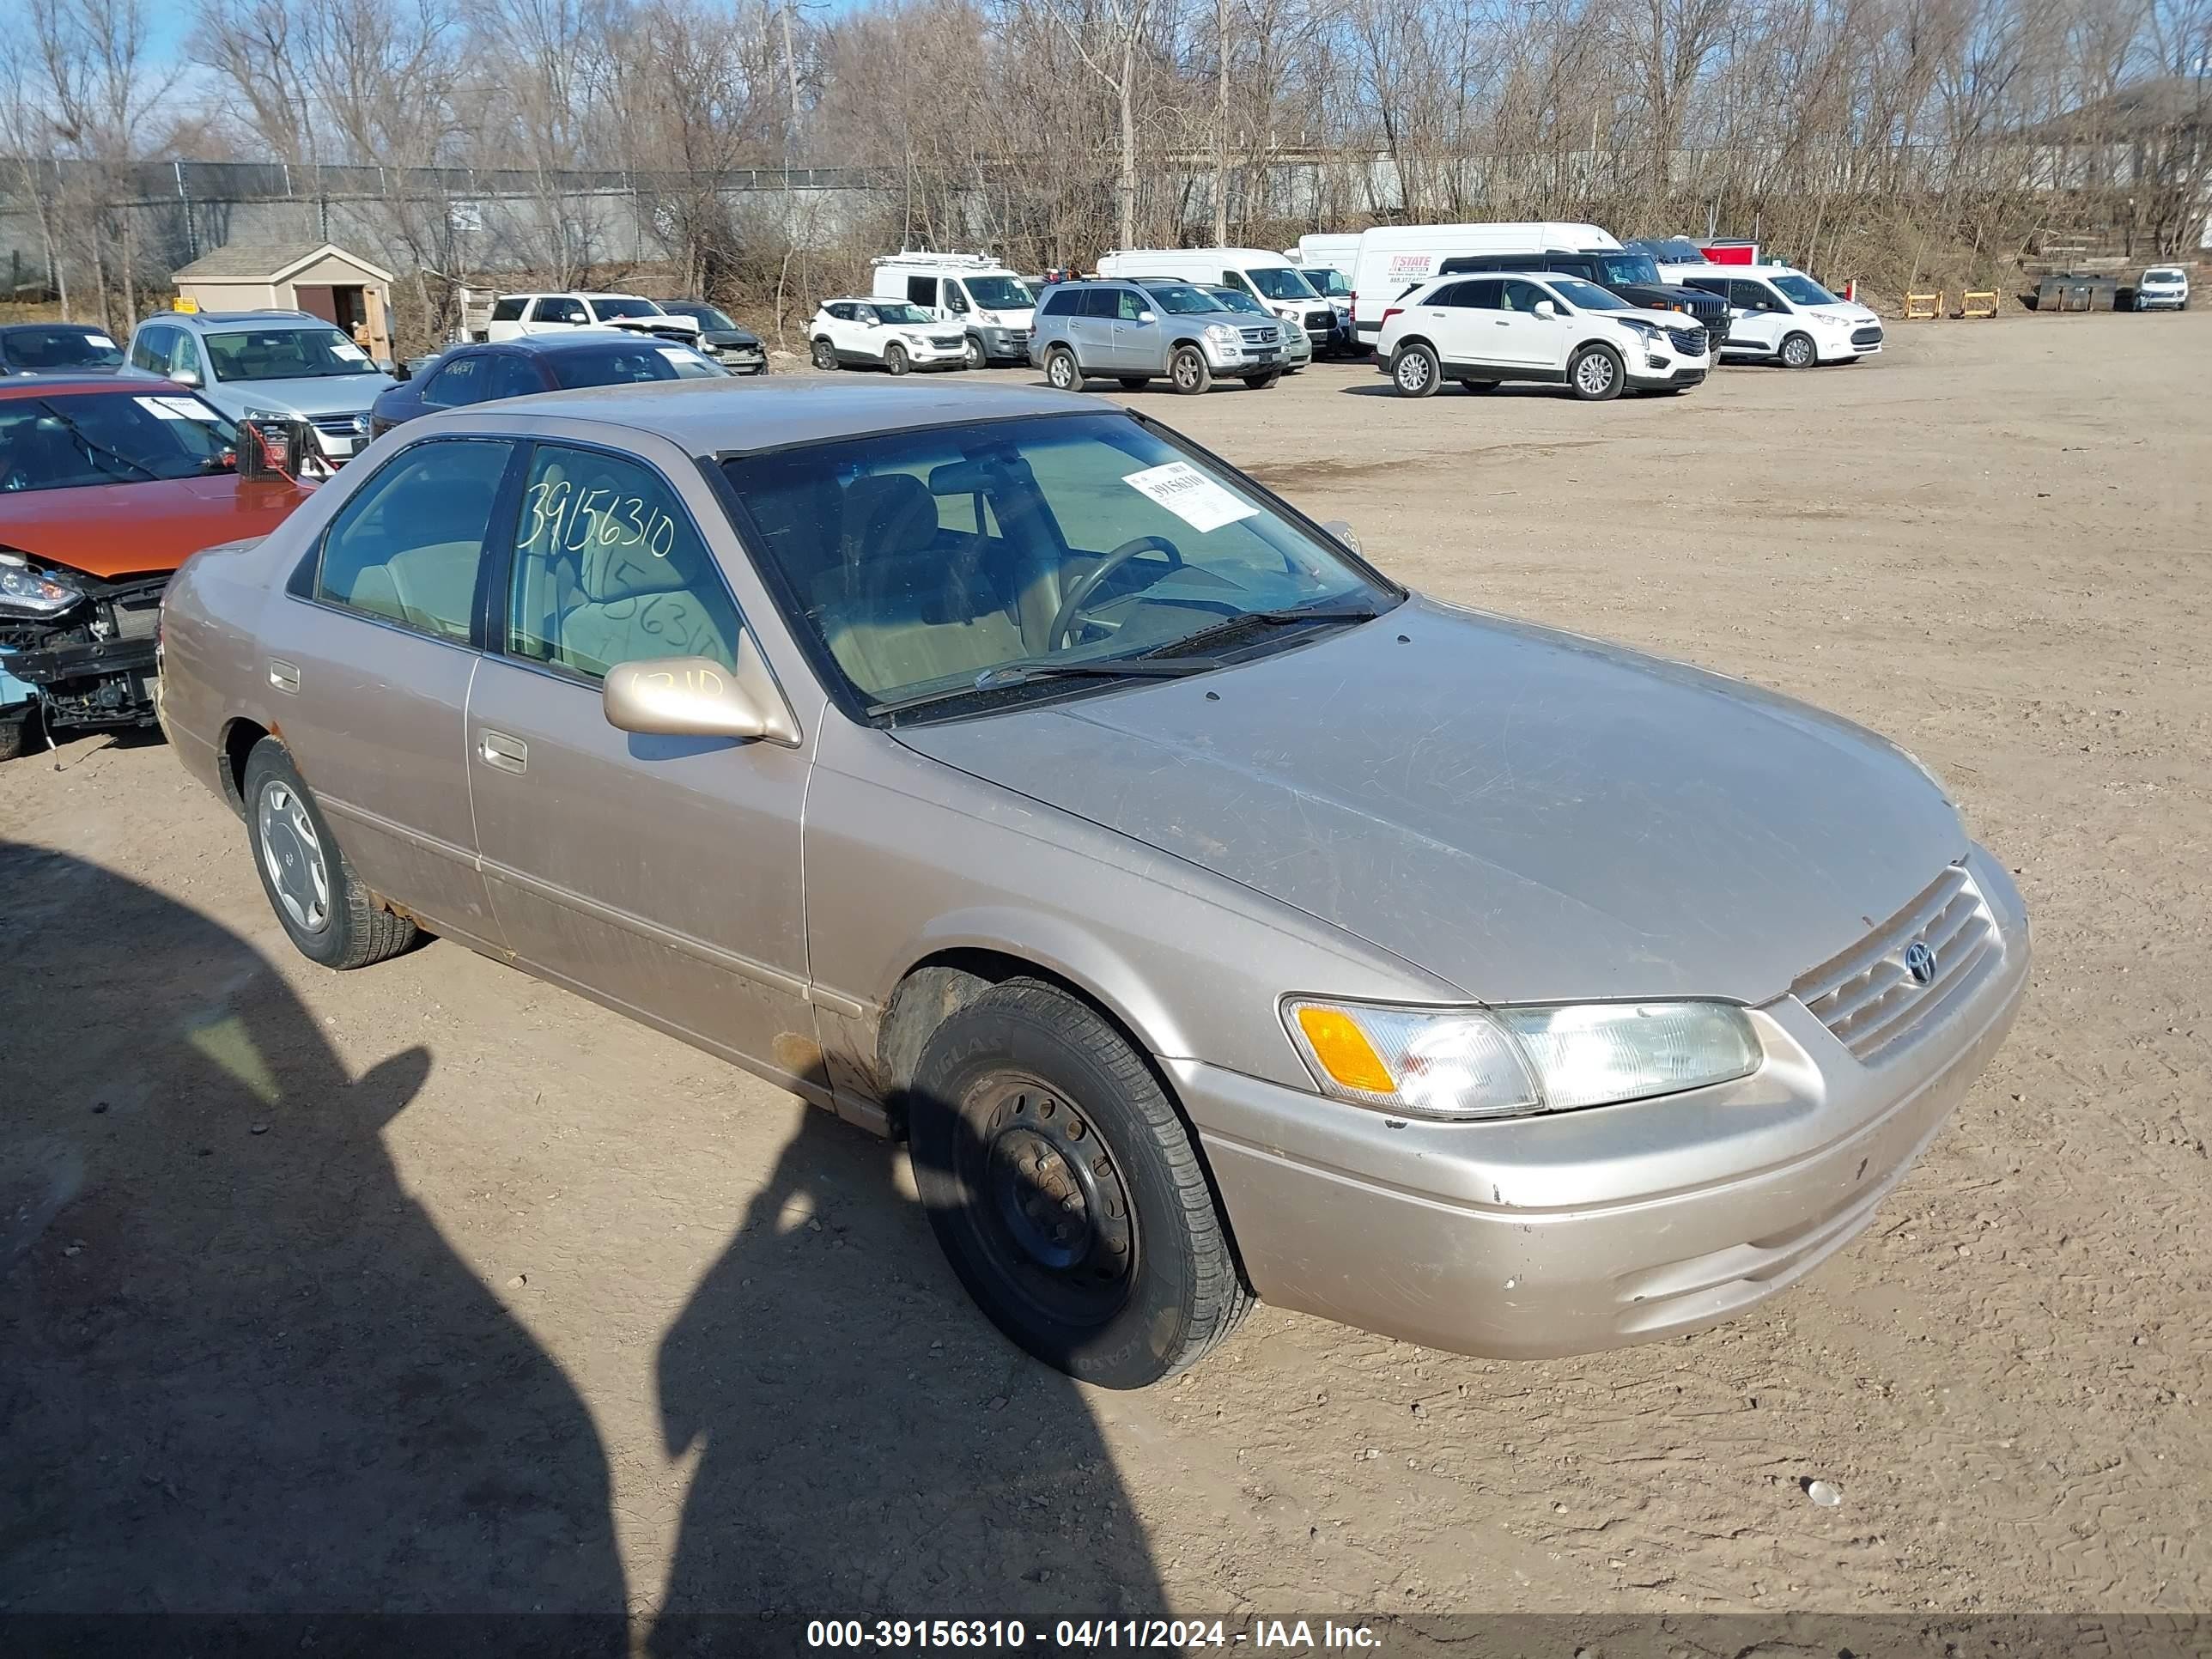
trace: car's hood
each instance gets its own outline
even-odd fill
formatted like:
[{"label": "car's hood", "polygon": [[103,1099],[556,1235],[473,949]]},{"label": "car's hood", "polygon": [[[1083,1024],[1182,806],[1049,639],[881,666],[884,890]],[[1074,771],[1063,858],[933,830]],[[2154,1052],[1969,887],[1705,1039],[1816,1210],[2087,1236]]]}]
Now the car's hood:
[{"label": "car's hood", "polygon": [[1659,300],[1683,305],[1696,303],[1725,305],[1726,301],[1705,291],[1680,283],[1662,282],[1659,283],[1644,283],[1637,285],[1639,293],[1654,295]]},{"label": "car's hood", "polygon": [[259,380],[223,380],[210,389],[211,398],[228,411],[268,410],[308,417],[366,411],[380,394],[397,383],[392,376],[380,373]]},{"label": "car's hood", "polygon": [[1958,818],[1938,789],[1900,750],[1850,723],[1738,682],[1590,641],[1415,599],[1383,618],[1227,672],[1108,691],[1055,706],[900,731],[902,742],[947,764],[1097,823],[1299,908],[1422,966],[1484,1001],[1697,994],[1765,1001],[1903,908],[1968,847]]},{"label": "car's hood", "polygon": [[758,337],[749,331],[739,329],[703,329],[700,337],[705,343],[718,346],[757,347],[762,343]]},{"label": "car's hood", "polygon": [[649,333],[674,336],[679,335],[696,339],[703,331],[696,319],[672,314],[654,314],[638,317],[607,319],[599,325],[633,333]]},{"label": "car's hood", "polygon": [[1856,326],[1879,320],[1878,313],[1865,306],[1851,301],[1841,301],[1836,304],[1809,307],[1810,314],[1834,322]]},{"label": "car's hood", "polygon": [[0,494],[0,544],[103,579],[173,570],[194,551],[210,545],[266,534],[308,496],[309,487],[284,482],[242,480],[230,475]]},{"label": "car's hood", "polygon": [[1674,330],[1699,325],[1698,320],[1693,314],[1644,307],[1633,309],[1589,313],[1617,320],[1635,319],[1653,324],[1664,329]]}]

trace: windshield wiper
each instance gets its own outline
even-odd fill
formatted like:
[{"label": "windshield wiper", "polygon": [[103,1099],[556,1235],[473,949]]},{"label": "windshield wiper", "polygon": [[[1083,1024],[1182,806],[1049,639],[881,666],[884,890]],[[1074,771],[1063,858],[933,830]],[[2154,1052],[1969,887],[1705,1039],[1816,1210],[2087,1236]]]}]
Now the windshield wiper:
[{"label": "windshield wiper", "polygon": [[85,448],[88,457],[104,456],[137,471],[150,480],[160,480],[163,476],[153,468],[94,439],[75,421],[48,400],[40,398],[39,404],[69,430]]},{"label": "windshield wiper", "polygon": [[871,705],[867,712],[872,716],[900,713],[923,707],[1050,679],[1079,678],[1146,679],[1169,679],[1204,672],[1223,665],[1218,659],[1206,657],[1186,657],[1164,660],[1134,658],[1075,661],[1014,661],[984,671],[966,684]]},{"label": "windshield wiper", "polygon": [[1179,661],[1179,653],[1200,642],[1218,642],[1254,627],[1277,627],[1309,622],[1346,623],[1369,621],[1382,614],[1382,608],[1371,606],[1291,607],[1243,612],[1152,648],[1145,654],[1146,659]]}]

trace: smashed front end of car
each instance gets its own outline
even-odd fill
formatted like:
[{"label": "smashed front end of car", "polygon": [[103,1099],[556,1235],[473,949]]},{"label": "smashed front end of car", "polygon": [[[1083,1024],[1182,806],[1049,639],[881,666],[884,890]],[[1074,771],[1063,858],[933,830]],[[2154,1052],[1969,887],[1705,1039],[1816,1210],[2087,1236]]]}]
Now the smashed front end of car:
[{"label": "smashed front end of car", "polygon": [[48,730],[151,726],[155,723],[155,691],[161,598],[172,572],[102,578],[0,546],[0,660],[13,677],[34,687]]}]

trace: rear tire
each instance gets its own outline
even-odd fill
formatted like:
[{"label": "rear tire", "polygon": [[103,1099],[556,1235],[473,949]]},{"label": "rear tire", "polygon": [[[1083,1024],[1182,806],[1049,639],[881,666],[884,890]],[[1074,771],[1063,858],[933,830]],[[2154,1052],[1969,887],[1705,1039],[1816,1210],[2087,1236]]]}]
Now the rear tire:
[{"label": "rear tire", "polygon": [[249,842],[257,872],[276,917],[301,955],[325,966],[344,971],[392,957],[415,942],[419,932],[416,923],[379,906],[356,875],[281,742],[266,737],[257,743],[246,758],[242,792]]},{"label": "rear tire", "polygon": [[919,1194],[951,1267],[983,1312],[1018,1346],[1069,1375],[1108,1389],[1140,1389],[1188,1368],[1236,1328],[1251,1303],[1191,1135],[1144,1056],[1085,1003],[1045,982],[1018,978],[993,988],[945,1019],[924,1045],[908,1103],[911,1154]]},{"label": "rear tire", "polygon": [[1054,348],[1047,354],[1046,374],[1048,383],[1056,389],[1066,392],[1080,392],[1083,388],[1084,374],[1072,349],[1062,346]]},{"label": "rear tire", "polygon": [[902,376],[909,372],[910,364],[906,349],[896,343],[886,346],[884,356],[884,365],[888,373],[894,376]]},{"label": "rear tire", "polygon": [[1568,384],[1577,399],[1589,402],[1609,401],[1619,398],[1626,384],[1625,367],[1620,356],[1610,347],[1595,343],[1577,353],[1568,366]]},{"label": "rear tire", "polygon": [[840,367],[835,347],[827,337],[820,337],[812,342],[811,358],[815,368],[825,371],[834,371]]},{"label": "rear tire", "polygon": [[1170,360],[1169,376],[1172,390],[1179,395],[1199,395],[1206,392],[1212,386],[1212,373],[1202,352],[1196,346],[1184,345],[1175,349]]},{"label": "rear tire", "polygon": [[1441,381],[1440,364],[1434,350],[1425,343],[1415,343],[1401,347],[1392,358],[1390,372],[1393,383],[1400,396],[1425,398],[1434,394]]},{"label": "rear tire", "polygon": [[1779,348],[1778,358],[1784,367],[1793,369],[1812,368],[1817,362],[1817,351],[1810,337],[1800,332],[1793,332],[1784,338]]}]

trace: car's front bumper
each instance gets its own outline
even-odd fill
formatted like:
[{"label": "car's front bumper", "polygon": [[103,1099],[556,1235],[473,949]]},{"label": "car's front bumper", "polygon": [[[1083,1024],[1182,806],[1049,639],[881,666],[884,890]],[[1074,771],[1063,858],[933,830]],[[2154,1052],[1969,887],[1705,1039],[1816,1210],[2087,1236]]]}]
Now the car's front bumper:
[{"label": "car's front bumper", "polygon": [[1028,329],[1005,325],[979,326],[969,331],[981,340],[988,363],[1021,362],[1030,359],[1030,332]]},{"label": "car's front bumper", "polygon": [[1696,1329],[1738,1313],[1792,1283],[1855,1237],[1941,1127],[2003,1040],[2025,992],[2031,951],[2024,909],[2004,872],[1978,851],[1969,865],[1996,929],[2002,956],[1957,1006],[1942,1004],[1909,1042],[1874,1066],[1863,1065],[1799,1001],[1787,995],[1755,1012],[1768,1063],[1741,1082],[1632,1104],[1482,1123],[1449,1125],[1401,1120],[1190,1060],[1164,1062],[1200,1135],[1252,1286],[1262,1300],[1443,1349],[1498,1357],[1534,1358],[1603,1350]]},{"label": "car's front bumper", "polygon": [[1686,356],[1663,348],[1656,351],[1647,350],[1632,356],[1626,364],[1629,386],[1638,389],[1686,388],[1702,383],[1712,365],[1711,356]]},{"label": "car's front bumper", "polygon": [[1247,374],[1288,365],[1285,344],[1279,339],[1273,344],[1254,345],[1246,342],[1227,346],[1212,340],[1205,341],[1201,346],[1213,374],[1229,375]]},{"label": "car's front bumper", "polygon": [[716,345],[707,349],[708,354],[720,365],[738,374],[765,374],[768,367],[765,347],[762,345],[748,347],[735,345]]}]

